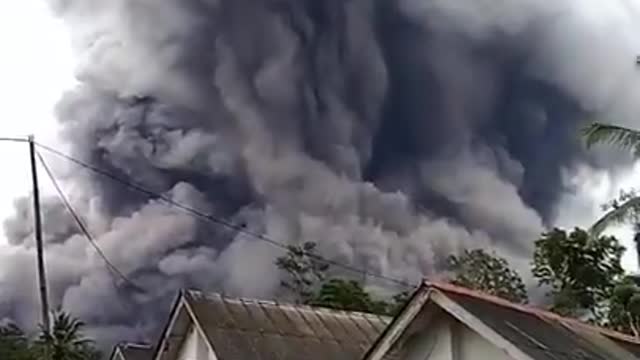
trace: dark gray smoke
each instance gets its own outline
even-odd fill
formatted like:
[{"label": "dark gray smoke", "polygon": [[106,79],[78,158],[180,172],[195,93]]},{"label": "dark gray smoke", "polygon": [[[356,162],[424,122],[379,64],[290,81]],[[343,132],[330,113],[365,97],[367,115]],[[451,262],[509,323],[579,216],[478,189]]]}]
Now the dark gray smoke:
[{"label": "dark gray smoke", "polygon": [[[494,0],[108,0],[51,0],[54,11],[69,24],[80,61],[77,76],[81,84],[63,98],[58,107],[61,135],[74,157],[141,184],[179,202],[288,244],[315,240],[323,256],[409,282],[439,271],[445,256],[468,247],[492,247],[524,267],[535,237],[555,220],[559,197],[569,189],[564,175],[580,163],[602,168],[603,158],[586,158],[577,135],[589,114],[614,114],[624,121],[637,113],[633,75],[635,60],[631,5],[619,0],[608,7],[569,0],[505,2]],[[56,199],[45,200],[48,266],[52,301],[86,320],[103,342],[144,339],[164,318],[167,302],[179,287],[197,287],[246,296],[271,296],[277,290],[280,276],[272,263],[281,250],[254,238],[208,223],[86,170],[60,165],[55,169],[104,252],[118,268],[147,292],[138,293],[111,275]],[[0,313],[23,323],[33,323],[38,315],[34,281],[29,201],[16,201],[16,216],[4,224],[14,253],[2,267],[0,282]]]}]

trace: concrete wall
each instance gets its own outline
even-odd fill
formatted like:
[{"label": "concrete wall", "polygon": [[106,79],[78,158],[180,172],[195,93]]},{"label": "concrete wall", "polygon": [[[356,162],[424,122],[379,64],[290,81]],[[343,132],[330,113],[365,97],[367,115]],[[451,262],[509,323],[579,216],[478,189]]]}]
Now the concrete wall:
[{"label": "concrete wall", "polygon": [[413,335],[402,346],[402,358],[408,360],[514,360],[498,348],[494,346],[477,333],[450,317],[441,317]]},{"label": "concrete wall", "polygon": [[217,360],[216,356],[210,350],[204,338],[195,326],[192,326],[189,331],[187,337],[183,343],[176,360]]}]

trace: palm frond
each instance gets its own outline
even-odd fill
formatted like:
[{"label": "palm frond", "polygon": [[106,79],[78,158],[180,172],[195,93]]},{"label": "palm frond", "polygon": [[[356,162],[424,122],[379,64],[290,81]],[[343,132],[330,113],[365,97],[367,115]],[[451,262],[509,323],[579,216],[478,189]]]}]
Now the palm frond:
[{"label": "palm frond", "polygon": [[620,126],[594,122],[583,130],[583,136],[588,148],[596,144],[610,144],[615,145],[623,149],[633,151],[635,155],[640,155],[640,131]]},{"label": "palm frond", "polygon": [[621,204],[616,205],[615,207],[608,212],[595,223],[591,226],[590,232],[592,236],[596,237],[600,236],[605,229],[611,225],[623,223],[629,220],[636,221],[635,217],[640,213],[640,196],[636,197],[633,197]]}]

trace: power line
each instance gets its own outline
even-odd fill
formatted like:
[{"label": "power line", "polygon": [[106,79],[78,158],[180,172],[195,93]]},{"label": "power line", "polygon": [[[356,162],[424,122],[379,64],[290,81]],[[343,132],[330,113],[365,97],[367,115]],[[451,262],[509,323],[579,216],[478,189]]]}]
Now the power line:
[{"label": "power line", "polygon": [[[248,230],[245,226],[234,224],[228,221],[212,215],[204,213],[189,206],[179,203],[168,197],[151,190],[139,184],[115,175],[110,172],[75,158],[51,147],[40,143],[36,143],[37,146],[49,152],[110,179],[127,187],[151,197],[156,198],[167,204],[175,207],[193,216],[227,228],[267,243],[284,250],[289,250],[289,246],[271,238],[265,235]],[[343,269],[352,272],[365,275],[390,282],[410,288],[414,288],[415,286],[405,281],[375,273],[369,272],[356,267],[333,260],[325,258],[317,254],[306,252],[304,253],[309,257]]]},{"label": "power line", "polygon": [[41,152],[35,152],[46,173],[51,181],[57,192],[59,197],[75,221],[77,225],[96,252],[100,256],[107,266],[108,270],[123,280],[128,285],[135,290],[139,292],[146,293],[146,291],[132,281],[113,264],[104,253],[91,234],[88,228],[80,217],[73,208],[61,187],[59,185],[53,173],[40,153]]},{"label": "power line", "polygon": [[20,143],[29,142],[28,138],[12,137],[0,137],[0,141],[9,142],[18,142]]}]

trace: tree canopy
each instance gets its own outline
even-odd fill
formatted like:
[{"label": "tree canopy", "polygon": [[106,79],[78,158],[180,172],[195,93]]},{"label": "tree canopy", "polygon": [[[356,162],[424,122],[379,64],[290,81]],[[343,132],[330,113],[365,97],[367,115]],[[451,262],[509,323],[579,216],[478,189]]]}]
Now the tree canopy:
[{"label": "tree canopy", "polygon": [[322,285],[317,293],[308,303],[309,305],[318,306],[349,311],[357,311],[382,314],[386,314],[389,306],[385,301],[373,299],[372,295],[364,289],[360,282],[354,280],[334,279],[329,280]]},{"label": "tree canopy", "polygon": [[305,303],[311,301],[318,286],[318,284],[325,280],[327,270],[329,269],[329,265],[318,257],[316,250],[316,243],[310,242],[306,242],[300,245],[291,245],[287,247],[287,252],[284,256],[276,258],[276,266],[287,273],[287,279],[281,282],[281,286],[291,291],[298,302]]},{"label": "tree canopy", "polygon": [[50,360],[98,360],[102,357],[100,353],[94,346],[93,341],[85,337],[83,333],[84,323],[63,311],[57,311],[52,314],[53,321],[51,330],[41,329],[35,337],[29,338],[16,324],[8,324],[0,327],[0,359],[23,360],[36,360],[43,359],[45,352]]},{"label": "tree canopy", "polygon": [[331,266],[316,253],[316,244],[307,242],[300,245],[289,246],[286,254],[276,259],[275,263],[278,268],[285,272],[285,279],[281,283],[282,287],[288,290],[294,297],[296,302],[310,305],[350,311],[356,311],[386,315],[391,315],[396,313],[409,297],[408,291],[401,292],[386,300],[377,297],[367,291],[361,282],[355,280],[327,276]]},{"label": "tree canopy", "polygon": [[640,288],[631,278],[625,278],[622,282],[615,287],[610,301],[609,308],[608,321],[607,325],[613,329],[619,331],[634,335],[636,337],[640,336]]},{"label": "tree canopy", "polygon": [[62,311],[53,312],[53,321],[51,331],[41,330],[40,334],[36,342],[36,349],[43,351],[47,351],[51,360],[99,360],[100,355],[97,350],[93,347],[93,341],[85,337],[82,330],[85,325],[83,322]]},{"label": "tree canopy", "polygon": [[0,359],[29,360],[36,360],[35,355],[32,350],[31,345],[28,338],[20,328],[14,324],[6,324],[0,328]]},{"label": "tree canopy", "polygon": [[577,228],[570,233],[560,229],[555,229],[542,235],[535,243],[535,249],[532,270],[540,285],[551,287],[552,310],[564,315],[581,316],[588,314],[592,320],[599,321],[603,320],[603,306],[611,298],[614,288],[624,275],[624,271],[621,265],[621,257],[625,249],[616,238],[611,236],[591,237],[587,231]]},{"label": "tree canopy", "polygon": [[[630,150],[635,157],[640,157],[640,131],[633,129],[615,125],[596,122],[585,128],[583,134],[587,147],[590,148],[597,144],[604,144],[613,145],[625,150]],[[622,193],[618,200],[614,200],[607,208],[607,212],[593,224],[590,231],[593,236],[599,236],[607,228],[612,225],[623,223],[632,222],[634,225],[638,223],[638,216],[640,208],[640,198],[634,192]]]},{"label": "tree canopy", "polygon": [[[531,271],[539,285],[547,289],[551,302],[550,310],[565,316],[584,317],[595,323],[628,333],[637,335],[640,330],[640,287],[626,276],[621,265],[621,257],[625,249],[614,236],[593,236],[586,230],[576,228],[569,232],[557,228],[542,234],[535,242]],[[287,253],[274,262],[286,274],[281,286],[291,293],[299,303],[336,309],[391,315],[396,314],[408,300],[410,292],[404,291],[392,297],[379,297],[367,290],[361,281],[340,277],[323,258],[318,255],[314,242],[289,247]],[[453,284],[488,293],[516,303],[526,303],[528,298],[525,284],[517,271],[511,268],[509,262],[504,258],[481,249],[470,249],[459,255],[450,255],[447,262]]]},{"label": "tree canopy", "polygon": [[448,259],[449,270],[453,272],[453,276],[452,283],[457,285],[484,292],[493,295],[518,303],[526,303],[528,299],[526,288],[520,276],[515,270],[511,269],[507,260],[494,254],[490,254],[481,249],[465,250],[463,254],[459,256],[451,255]]}]

